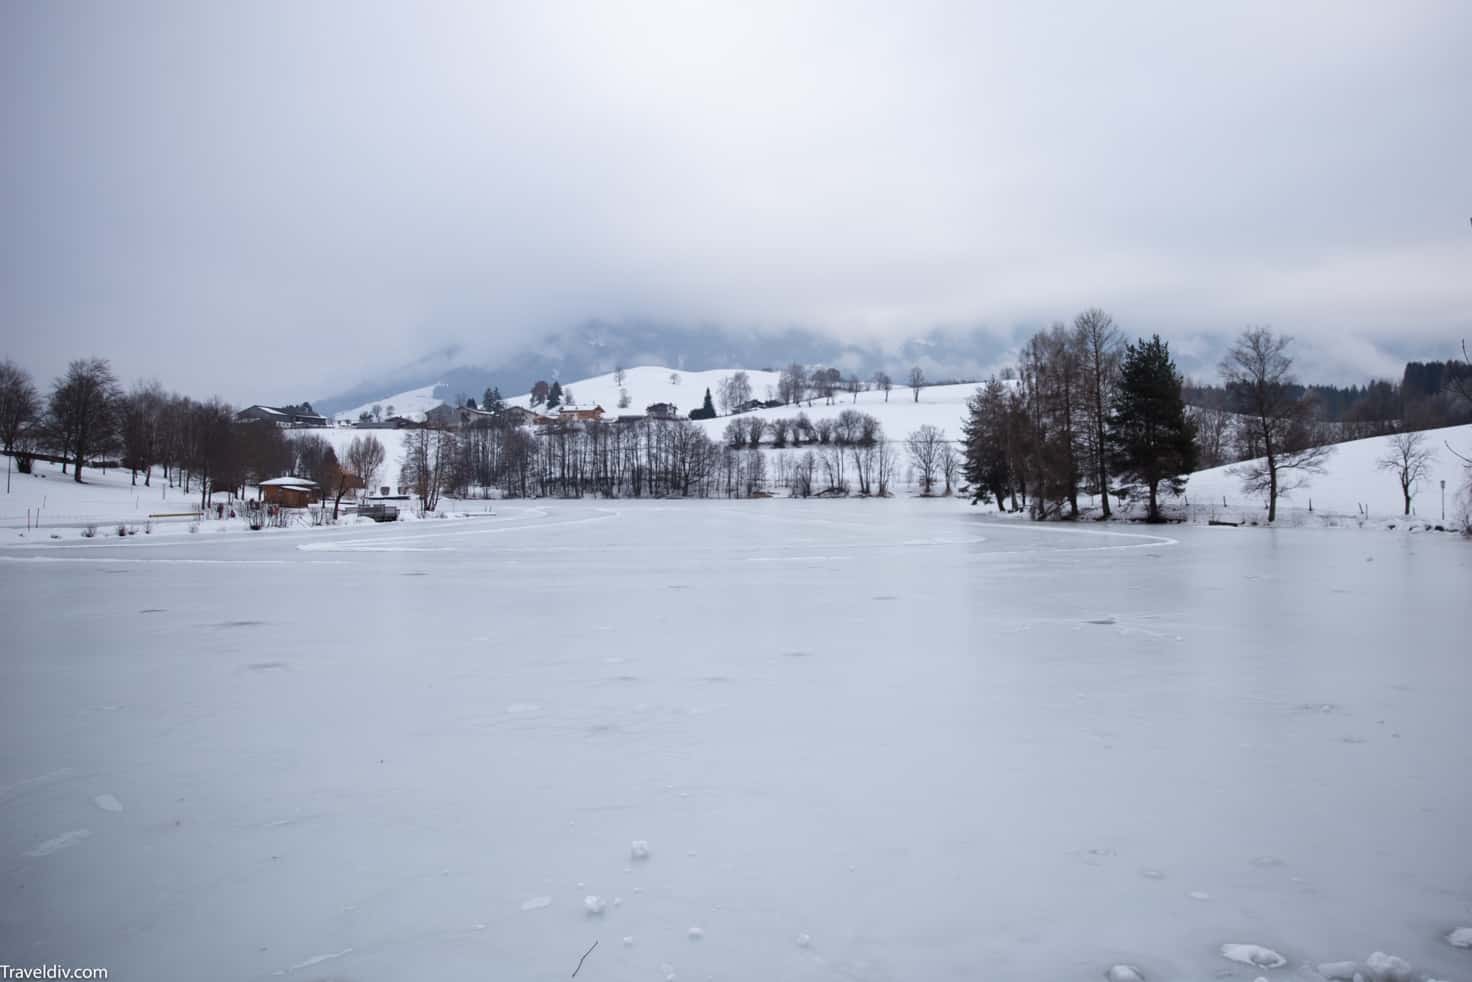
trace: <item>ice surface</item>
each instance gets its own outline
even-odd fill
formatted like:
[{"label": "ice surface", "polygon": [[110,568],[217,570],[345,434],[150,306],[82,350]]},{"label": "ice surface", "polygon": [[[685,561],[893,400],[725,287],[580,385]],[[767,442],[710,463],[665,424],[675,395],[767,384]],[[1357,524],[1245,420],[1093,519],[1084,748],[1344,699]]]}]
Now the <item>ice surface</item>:
[{"label": "ice surface", "polygon": [[[1426,977],[1469,980],[1467,956],[1447,934],[1468,918],[1465,842],[1472,805],[1466,598],[1472,594],[1472,551],[1460,539],[1354,530],[1048,527],[987,519],[958,501],[500,502],[493,517],[276,536],[72,541],[11,552],[66,562],[0,562],[0,689],[7,697],[0,723],[0,953],[31,964],[107,965],[118,979],[409,978],[564,978],[600,934],[579,980],[656,980],[668,962],[686,979],[1096,978],[1123,962],[1158,980],[1294,975],[1223,960],[1223,940],[1268,946],[1306,965],[1393,951]],[[589,918],[580,900],[618,893],[625,903]],[[657,858],[634,860],[634,841],[659,845]],[[545,894],[559,902],[524,914],[521,903]],[[751,556],[831,558],[753,564]],[[332,962],[288,969],[325,952]]]}]

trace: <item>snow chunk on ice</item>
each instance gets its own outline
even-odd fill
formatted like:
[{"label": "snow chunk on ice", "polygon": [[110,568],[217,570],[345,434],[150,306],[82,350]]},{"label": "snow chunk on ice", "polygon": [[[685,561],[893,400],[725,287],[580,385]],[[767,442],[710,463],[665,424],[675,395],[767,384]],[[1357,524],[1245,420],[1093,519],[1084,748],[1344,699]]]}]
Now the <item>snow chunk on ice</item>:
[{"label": "snow chunk on ice", "polygon": [[1448,943],[1457,948],[1472,949],[1472,927],[1461,927],[1454,930],[1447,935],[1446,939]]},{"label": "snow chunk on ice", "polygon": [[649,845],[647,840],[634,840],[631,845],[630,855],[634,859],[647,859],[650,854]]},{"label": "snow chunk on ice", "polygon": [[805,932],[799,933],[795,940],[797,945],[802,948],[807,948],[811,947],[812,941],[811,937],[808,933]]},{"label": "snow chunk on ice", "polygon": [[632,947],[636,941],[633,936],[626,936],[622,938],[622,943],[624,947]]},{"label": "snow chunk on ice", "polygon": [[1272,949],[1253,944],[1230,944],[1222,944],[1220,951],[1223,957],[1239,963],[1261,968],[1280,968],[1287,963],[1287,959]]},{"label": "snow chunk on ice", "polygon": [[1371,978],[1377,982],[1411,982],[1413,974],[1410,966],[1404,959],[1378,951],[1371,954],[1365,963]]},{"label": "snow chunk on ice", "polygon": [[1144,982],[1144,976],[1137,967],[1125,964],[1118,964],[1111,967],[1106,971],[1105,978],[1110,982]]},{"label": "snow chunk on ice", "polygon": [[526,900],[521,903],[521,910],[528,911],[545,908],[551,904],[553,898],[546,896],[538,896]]},{"label": "snow chunk on ice", "polygon": [[704,930],[697,926],[692,926],[687,933],[690,940],[702,940],[704,936]]},{"label": "snow chunk on ice", "polygon": [[584,898],[584,908],[588,915],[599,915],[603,914],[606,908],[606,903],[601,897],[594,895],[589,895]]},{"label": "snow chunk on ice", "polygon": [[1191,891],[1188,895],[1191,899],[1199,901],[1209,901],[1210,897],[1209,893],[1202,891]]},{"label": "snow chunk on ice", "polygon": [[99,808],[105,811],[114,812],[119,812],[123,811],[123,806],[115,796],[111,794],[100,794],[93,798],[94,804]]}]

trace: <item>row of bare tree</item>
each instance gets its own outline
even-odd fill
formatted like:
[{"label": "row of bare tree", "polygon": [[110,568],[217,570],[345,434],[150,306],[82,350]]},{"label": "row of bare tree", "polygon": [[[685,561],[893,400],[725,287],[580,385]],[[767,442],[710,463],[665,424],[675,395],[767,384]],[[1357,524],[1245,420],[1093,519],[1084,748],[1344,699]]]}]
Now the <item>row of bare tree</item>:
[{"label": "row of bare tree", "polygon": [[340,462],[331,441],[312,432],[290,439],[285,431],[268,423],[236,421],[233,408],[217,398],[201,401],[165,390],[157,381],[143,381],[124,391],[105,358],[74,360],[43,399],[27,373],[10,361],[0,362],[0,441],[22,471],[29,471],[35,456],[56,457],[80,484],[85,467],[106,463],[130,470],[132,483],[151,487],[155,469],[169,486],[200,493],[202,506],[214,492],[242,495],[246,485],[288,474],[316,480],[337,505],[348,491],[369,485],[385,462],[386,450],[374,436],[356,437]]}]

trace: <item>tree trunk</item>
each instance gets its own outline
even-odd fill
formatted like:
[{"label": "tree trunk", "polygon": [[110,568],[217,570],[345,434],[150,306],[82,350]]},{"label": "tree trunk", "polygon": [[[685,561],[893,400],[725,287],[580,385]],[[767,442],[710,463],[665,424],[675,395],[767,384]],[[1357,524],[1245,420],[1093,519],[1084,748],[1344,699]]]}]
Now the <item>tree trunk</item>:
[{"label": "tree trunk", "polygon": [[[1157,481],[1151,480],[1149,486],[1148,522],[1154,523],[1159,521],[1159,516],[1157,496]],[[1107,503],[1107,494],[1105,498]]]}]

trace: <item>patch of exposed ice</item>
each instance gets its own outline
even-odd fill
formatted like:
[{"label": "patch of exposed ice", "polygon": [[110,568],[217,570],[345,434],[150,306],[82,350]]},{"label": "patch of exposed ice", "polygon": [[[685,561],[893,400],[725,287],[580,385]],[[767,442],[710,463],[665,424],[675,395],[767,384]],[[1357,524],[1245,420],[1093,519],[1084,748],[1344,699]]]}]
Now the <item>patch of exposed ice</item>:
[{"label": "patch of exposed ice", "polygon": [[1287,959],[1272,949],[1253,944],[1228,943],[1221,946],[1220,950],[1223,957],[1238,963],[1260,968],[1279,968],[1287,963]]}]

